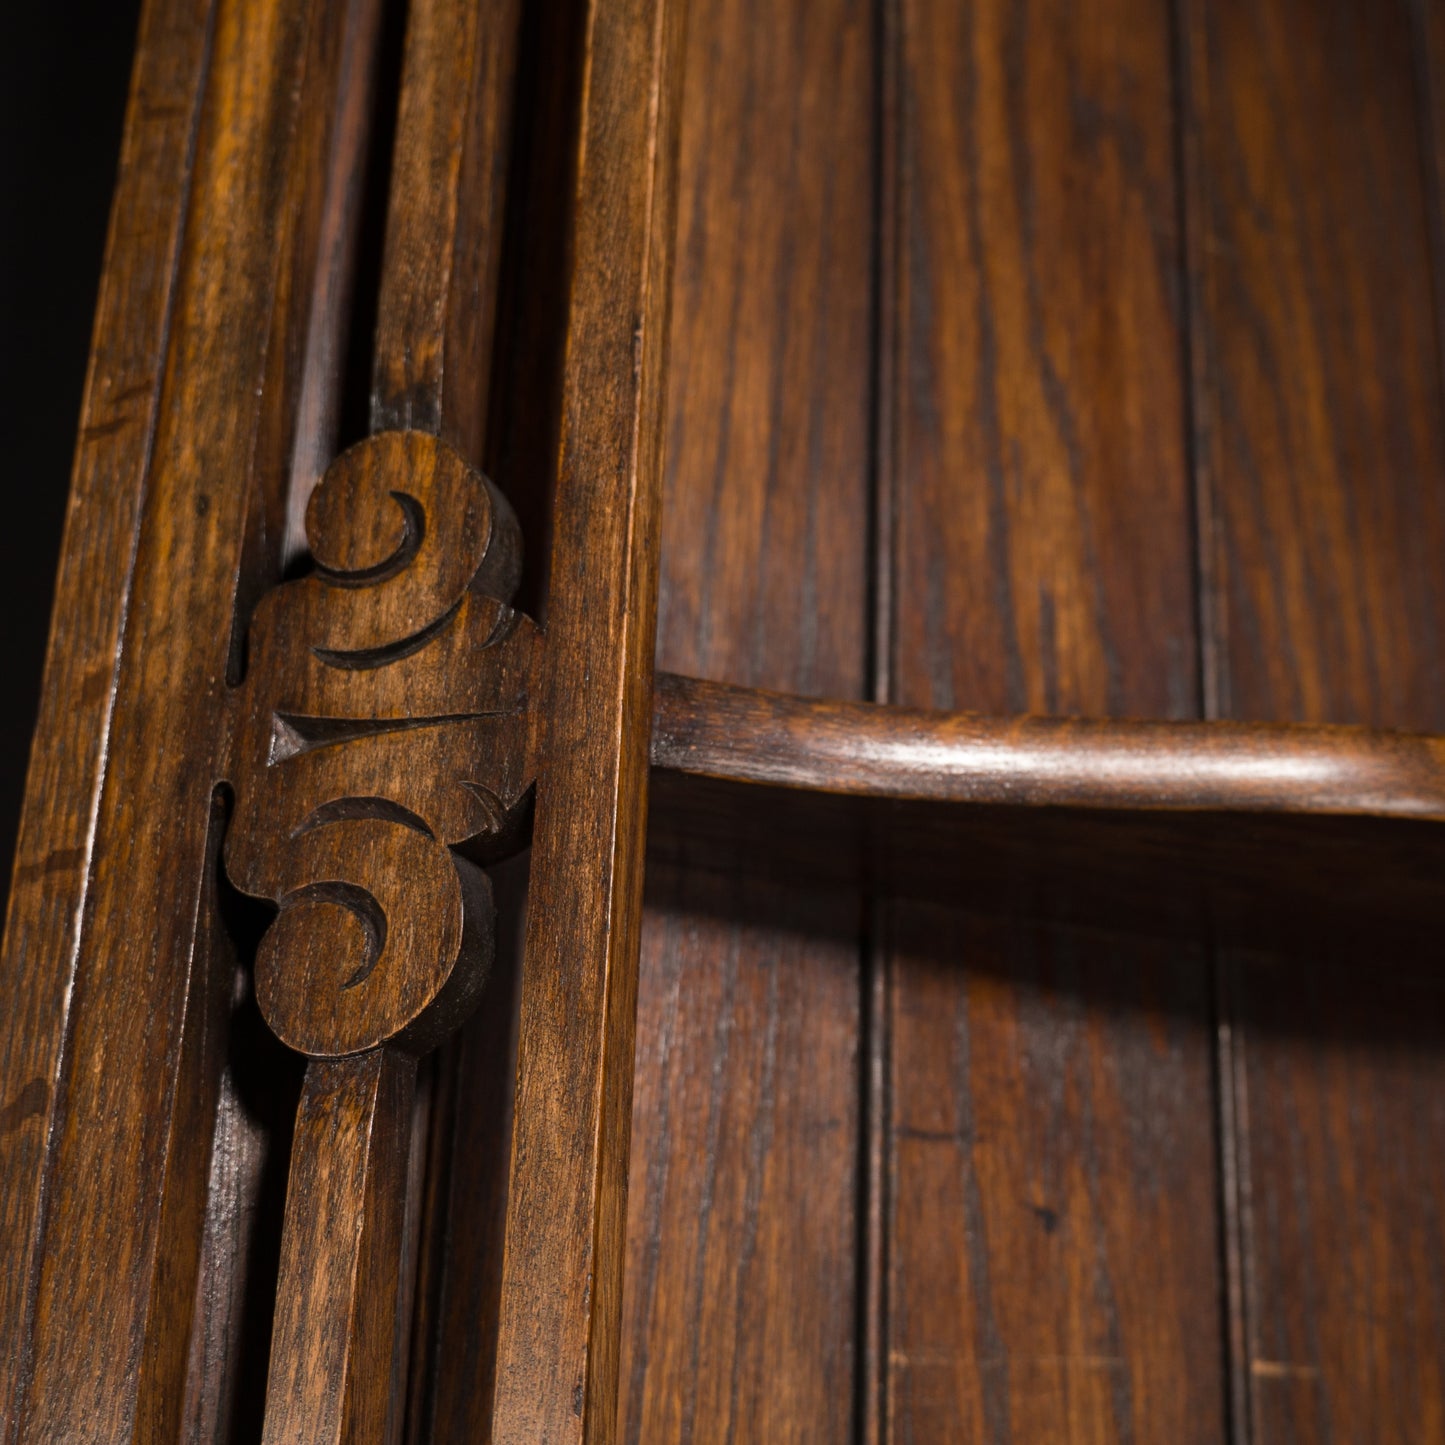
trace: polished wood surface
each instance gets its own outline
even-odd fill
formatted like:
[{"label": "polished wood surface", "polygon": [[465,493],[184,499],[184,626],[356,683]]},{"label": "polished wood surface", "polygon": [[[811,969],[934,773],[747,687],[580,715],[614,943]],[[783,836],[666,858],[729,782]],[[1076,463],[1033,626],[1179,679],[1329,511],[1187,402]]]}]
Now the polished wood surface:
[{"label": "polished wood surface", "polygon": [[[804,6],[690,0],[681,125],[680,198],[669,378],[658,634],[658,665],[764,686],[858,697],[866,692],[869,345],[872,179],[870,144],[871,28],[866,8],[830,0]],[[847,1438],[852,1410],[858,1023],[857,902],[844,891],[797,889],[786,870],[762,880],[729,862],[720,874],[662,866],[651,851],[641,956],[619,1435],[625,1440]]]},{"label": "polished wood surface", "polygon": [[[475,5],[449,0],[419,0],[405,8],[380,260],[368,419],[373,431],[415,427],[442,437],[473,466],[489,462],[486,427],[497,352],[506,197],[521,44],[519,6],[507,3]],[[479,1434],[490,1411],[509,1119],[502,1075],[511,1069],[508,1041],[514,1027],[516,961],[512,951],[493,964],[481,1009],[420,1070],[412,1140],[422,1178],[412,1180],[415,1218],[406,1238],[415,1247],[415,1317],[398,1325],[399,1352],[410,1354],[404,1438],[429,1439],[464,1370],[467,1430]],[[453,1282],[474,1285],[467,1336],[477,1352],[443,1352],[438,1343]],[[535,569],[543,538],[521,535],[509,567],[508,596],[529,565]],[[459,1144],[459,1109],[478,1094],[489,1108],[476,1125],[480,1150]],[[442,662],[434,680],[448,688],[451,669]],[[516,909],[515,887],[500,905]]]},{"label": "polished wood surface", "polygon": [[692,776],[798,790],[892,799],[991,805],[1246,814],[1353,815],[1445,821],[1445,738],[1357,727],[1172,722],[1034,717],[1004,718],[805,698],[660,673],[656,683],[651,755],[653,767]]},{"label": "polished wood surface", "polygon": [[164,350],[193,161],[192,141],[201,103],[206,3],[151,5],[141,31],[120,163],[71,483],[71,504],[56,583],[50,643],[8,902],[0,976],[9,1022],[0,1056],[4,1188],[0,1197],[0,1335],[13,1343],[0,1357],[0,1438],[13,1439],[28,1374],[29,1326],[42,1226],[47,1154],[58,1100],[56,1086],[80,959],[81,917],[94,851],[96,818],[113,716],[115,658],[130,592],[135,535],[157,416]]},{"label": "polished wood surface", "polygon": [[[344,6],[221,6],[211,25],[210,58],[169,52],[207,28],[193,13],[177,21],[174,39],[156,38],[167,66],[193,65],[206,74],[180,266],[169,314],[155,429],[145,456],[144,489],[122,634],[110,677],[111,718],[94,827],[94,854],[132,862],[94,870],[84,899],[76,974],[49,985],[47,1010],[65,1007],[66,1058],[51,1109],[43,1220],[28,1288],[29,1324],[16,1330],[19,1380],[10,1428],[21,1439],[75,1433],[120,1440],[170,1430],[180,1409],[209,1153],[191,1113],[213,1095],[221,1051],[216,1002],[230,991],[223,951],[210,947],[210,922],[197,916],[218,831],[210,815],[222,690],[231,648],[233,592],[217,579],[236,578],[267,504],[257,466],[289,426],[287,371],[303,350],[323,178],[334,157],[329,124],[348,14]],[[96,1125],[105,1119],[131,1122],[114,1133]],[[144,92],[132,115],[148,114]]]},{"label": "polished wood surface", "polygon": [[1445,915],[1445,586],[1445,351],[1445,24],[1423,3],[933,0],[148,1],[139,54],[3,961],[0,1042],[0,1440],[934,1440],[1427,1440],[1445,1431],[1439,924]]},{"label": "polished wood surface", "polygon": [[510,1191],[500,1294],[493,1435],[498,1440],[610,1443],[616,1429],[643,851],[655,636],[666,356],[676,204],[676,122],[685,15],[673,0],[591,1],[586,17],[573,217],[572,287],[567,315],[547,616],[548,664],[537,693],[542,725],[520,1012]]},{"label": "polished wood surface", "polygon": [[[1305,4],[1189,6],[1190,72],[1196,127],[1193,185],[1197,386],[1206,570],[1205,625],[1214,661],[1210,714],[1439,729],[1445,704],[1440,651],[1445,595],[1438,558],[1445,535],[1445,424],[1439,344],[1440,259],[1429,97],[1441,80],[1423,43],[1432,7],[1348,5],[1322,16]],[[1354,1436],[1384,1442],[1428,1438],[1445,1428],[1445,1357],[1437,1346],[1445,1296],[1438,1265],[1445,1234],[1435,1203],[1442,1190],[1441,1044],[1439,1034],[1438,929],[1416,943],[1328,940],[1270,956],[1244,949],[1228,930],[1221,936],[1221,1060],[1230,1187],[1225,1218],[1234,1281],[1232,1378],[1237,1426],[1258,1444]]]},{"label": "polished wood surface", "polygon": [[303,1440],[320,1445],[350,1441],[397,1440],[406,1390],[406,1352],[397,1348],[397,1334],[404,1334],[408,1307],[406,1232],[416,1061],[398,1051],[377,1048],[354,1059],[317,1061],[308,1066],[293,1143],[263,1439],[264,1445]]},{"label": "polished wood surface", "polygon": [[[881,474],[893,521],[889,702],[953,709],[1189,719],[1198,709],[1189,457],[1178,273],[1181,252],[1170,7],[1147,0],[1045,7],[905,0],[896,33],[895,187],[881,202],[894,229],[895,333],[884,340],[885,387],[894,420]],[[964,907],[895,908],[880,925],[884,1002],[876,1029],[882,1060],[880,1213],[884,1235],[877,1416],[862,1427],[892,1443],[964,1432],[991,1439],[1213,1440],[1223,1432],[1208,978],[1198,937],[1149,938],[1131,909],[1083,928],[1061,927],[1022,901],[1010,917]],[[1005,896],[1032,876],[1017,854]]]}]

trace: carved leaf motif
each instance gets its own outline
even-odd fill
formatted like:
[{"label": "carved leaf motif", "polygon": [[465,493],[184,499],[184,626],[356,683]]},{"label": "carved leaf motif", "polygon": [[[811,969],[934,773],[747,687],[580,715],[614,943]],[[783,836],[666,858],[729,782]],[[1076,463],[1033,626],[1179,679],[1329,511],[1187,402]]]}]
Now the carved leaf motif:
[{"label": "carved leaf motif", "polygon": [[241,891],[274,901],[280,909],[256,956],[256,994],[271,1028],[292,1047],[319,1058],[353,1054],[391,1039],[422,1051],[462,1019],[480,991],[491,956],[490,886],[475,862],[513,846],[533,774],[528,689],[540,634],[508,604],[520,572],[520,536],[509,507],[484,478],[443,442],[426,433],[388,432],[371,437],[336,459],[310,501],[307,522],[316,571],[267,594],[252,621],[230,772],[237,799],[225,851],[226,870]]}]

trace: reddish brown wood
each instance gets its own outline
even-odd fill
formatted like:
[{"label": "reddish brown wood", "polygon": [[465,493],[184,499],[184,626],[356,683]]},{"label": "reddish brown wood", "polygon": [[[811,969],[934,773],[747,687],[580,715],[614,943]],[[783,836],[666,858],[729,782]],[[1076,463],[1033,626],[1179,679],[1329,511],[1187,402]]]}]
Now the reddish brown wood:
[{"label": "reddish brown wood", "polygon": [[[1182,718],[1197,715],[1189,480],[1176,280],[1180,256],[1169,8],[1150,0],[1091,6],[905,2],[898,33],[897,192],[884,198],[896,228],[897,335],[884,340],[894,427],[883,473],[894,513],[892,701],[952,709]],[[1207,981],[1198,947],[1134,937],[1130,913],[1088,933],[1040,926],[1029,872],[1013,872],[1018,924],[951,910],[893,912],[885,1197],[890,1223],[882,1438],[898,1441],[960,1433],[995,1439],[1213,1440],[1222,1430]]]},{"label": "reddish brown wood", "polygon": [[[506,605],[521,572],[520,535],[507,502],[450,446],[429,433],[443,432],[476,455],[487,390],[516,13],[422,2],[409,15],[379,306],[372,401],[375,435],[338,458],[309,499],[306,524],[317,574],[273,591],[256,610],[244,689],[237,694],[231,768],[238,800],[226,857],[239,887],[271,898],[282,906],[256,957],[256,994],[269,1023],[292,1046],[322,1059],[381,1049],[310,1070],[295,1134],[266,1419],[267,1438],[399,1438],[407,1393],[417,1227],[444,1228],[445,1213],[417,1220],[433,1089],[414,1096],[414,1056],[456,1026],[477,1002],[493,954],[491,886],[472,861],[494,857],[515,845],[533,771],[529,692],[539,634]],[[376,1273],[386,1305],[373,1317],[365,1271]],[[437,1080],[447,1095],[455,1087],[449,1055]],[[418,1370],[430,1368],[424,1331]],[[412,422],[429,431],[385,430]]]},{"label": "reddish brown wood", "polygon": [[519,807],[532,782],[528,695],[539,634],[504,604],[519,571],[518,538],[505,503],[446,444],[422,432],[382,432],[341,455],[310,499],[307,525],[317,573],[270,592],[255,613],[229,765],[237,799],[226,848],[228,872],[243,891],[271,898],[281,909],[256,953],[255,989],[265,1020],[282,1040],[312,1058],[294,1137],[266,1416],[266,1439],[398,1439],[406,1390],[410,1317],[409,1160],[425,1147],[426,1130],[413,1131],[415,1057],[457,1026],[478,1001],[492,957],[493,907],[486,875],[452,849],[484,857],[516,843]]},{"label": "reddish brown wood", "polygon": [[[871,25],[866,6],[690,0],[681,133],[681,198],[670,361],[658,664],[754,684],[859,696],[865,685],[870,286],[872,258]],[[785,870],[763,880],[729,860],[724,877],[662,866],[651,851],[640,974],[619,1435],[628,1440],[846,1438],[850,1427],[854,1294],[858,993],[857,905],[839,889],[796,887]]]},{"label": "reddish brown wood", "polygon": [[661,673],[655,689],[652,766],[693,776],[791,789],[893,799],[988,805],[1252,814],[1351,815],[1445,821],[1445,738],[1348,727],[1024,717],[1007,719],[860,703],[814,700]]},{"label": "reddish brown wood", "polygon": [[[419,0],[408,7],[377,320],[371,399],[371,425],[423,427],[451,441],[474,464],[483,460],[483,431],[492,379],[506,178],[516,90],[519,7],[507,0],[481,6],[448,0]],[[490,1353],[465,1370],[459,1334],[443,1349],[438,1314],[446,1278],[471,1266],[490,1280],[501,1268],[496,1199],[505,1197],[507,1112],[477,1120],[450,1112],[477,1091],[489,1102],[510,1092],[500,1081],[511,1069],[506,1050],[475,1046],[513,1034],[515,964],[509,955],[500,981],[464,1038],[449,1043],[430,1061],[413,1126],[425,1140],[426,1174],[418,1209],[417,1281],[407,1428],[412,1439],[428,1440],[435,1381],[453,1381],[470,1404],[480,1394],[475,1429],[482,1430],[489,1403]],[[484,1338],[495,1338],[495,1287],[472,1299]],[[475,1147],[460,1147],[455,1131],[476,1124]],[[458,1185],[451,1186],[453,1152],[466,1160]],[[526,537],[535,569],[544,538]]]},{"label": "reddish brown wood", "polygon": [[676,189],[675,121],[683,31],[680,7],[661,0],[593,1],[587,16],[574,216],[573,281],[568,319],[547,622],[549,667],[538,698],[543,714],[525,961],[521,993],[511,1187],[501,1290],[493,1439],[607,1442],[615,1437],[628,1145],[656,602],[656,563],[667,326]]},{"label": "reddish brown wood", "polygon": [[[1215,714],[1439,729],[1445,710],[1440,654],[1445,598],[1438,561],[1445,538],[1445,441],[1439,343],[1440,252],[1429,222],[1438,158],[1430,153],[1430,64],[1408,4],[1317,6],[1278,0],[1269,5],[1186,5],[1194,138],[1190,204],[1196,238],[1196,382],[1207,571],[1206,622],[1216,658]],[[1437,1346],[1445,1299],[1439,1268],[1442,1142],[1437,926],[1420,941],[1315,939],[1269,956],[1243,951],[1231,931],[1222,936],[1222,1068],[1233,1125],[1230,1239],[1239,1262],[1234,1345],[1236,1416],[1256,1445],[1305,1439],[1415,1440],[1445,1429],[1445,1363]]]},{"label": "reddish brown wood", "polygon": [[421,0],[409,7],[378,316],[372,410],[373,429],[412,428],[442,435],[470,460],[480,461],[490,375],[517,45],[518,0],[478,5],[446,0]]}]

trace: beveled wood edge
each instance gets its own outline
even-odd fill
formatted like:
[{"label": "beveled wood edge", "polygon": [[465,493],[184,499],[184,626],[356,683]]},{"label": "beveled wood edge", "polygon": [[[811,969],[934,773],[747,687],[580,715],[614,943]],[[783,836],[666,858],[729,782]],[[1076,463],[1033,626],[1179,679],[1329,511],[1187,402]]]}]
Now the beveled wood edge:
[{"label": "beveled wood edge", "polygon": [[1002,718],[847,701],[811,699],[659,672],[654,685],[652,768],[687,776],[837,795],[994,806],[1083,808],[1112,811],[1361,816],[1445,822],[1445,737],[1348,726],[1031,717]]}]

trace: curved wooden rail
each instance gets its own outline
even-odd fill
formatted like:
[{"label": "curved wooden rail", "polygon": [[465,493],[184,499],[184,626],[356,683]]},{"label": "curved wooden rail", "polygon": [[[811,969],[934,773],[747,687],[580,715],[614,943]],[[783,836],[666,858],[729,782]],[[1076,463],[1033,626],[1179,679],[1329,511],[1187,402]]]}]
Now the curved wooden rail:
[{"label": "curved wooden rail", "polygon": [[661,674],[655,684],[649,848],[651,862],[948,901],[987,912],[1021,909],[1033,916],[1197,938],[1225,915],[1235,936],[1292,948],[1343,926],[1421,934],[1445,919],[1445,738],[1342,727],[987,717],[805,699]]},{"label": "curved wooden rail", "polygon": [[1234,813],[1349,815],[1445,821],[1445,738],[1350,727],[1029,717],[1002,718],[797,697],[660,673],[656,681],[651,755],[654,768],[722,780],[861,797],[1006,806]]}]

